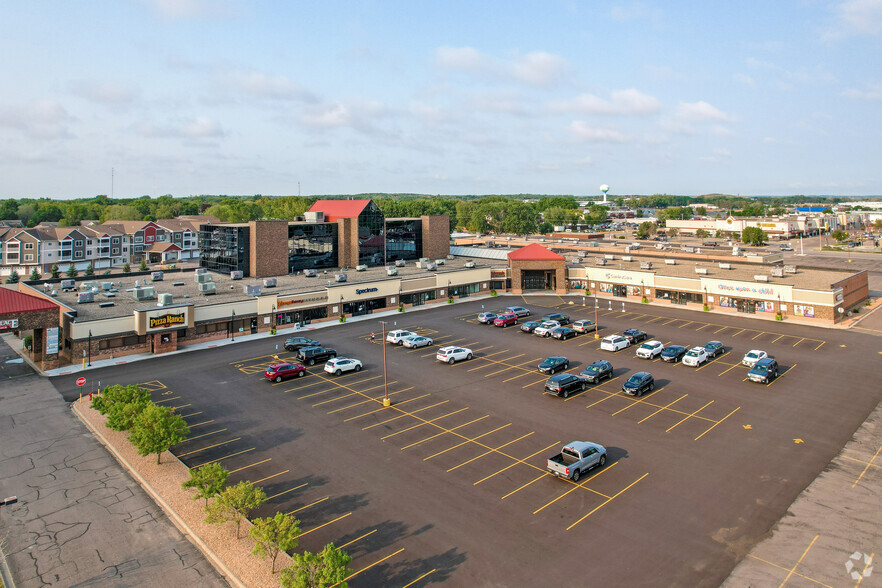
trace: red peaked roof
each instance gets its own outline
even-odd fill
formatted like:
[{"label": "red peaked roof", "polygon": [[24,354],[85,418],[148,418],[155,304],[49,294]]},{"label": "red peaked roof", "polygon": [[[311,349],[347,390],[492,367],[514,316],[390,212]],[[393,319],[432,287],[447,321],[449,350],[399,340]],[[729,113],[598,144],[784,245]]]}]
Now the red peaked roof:
[{"label": "red peaked roof", "polygon": [[28,295],[6,288],[0,287],[0,315],[4,315],[19,314],[23,312],[35,311],[52,309],[56,310],[59,308],[56,304],[41,298]]},{"label": "red peaked roof", "polygon": [[534,243],[511,252],[508,255],[509,260],[530,261],[560,261],[565,260],[565,258],[536,243]]},{"label": "red peaked roof", "polygon": [[370,200],[317,200],[308,211],[313,212],[320,211],[324,213],[325,220],[334,222],[339,218],[356,218],[370,202]]}]

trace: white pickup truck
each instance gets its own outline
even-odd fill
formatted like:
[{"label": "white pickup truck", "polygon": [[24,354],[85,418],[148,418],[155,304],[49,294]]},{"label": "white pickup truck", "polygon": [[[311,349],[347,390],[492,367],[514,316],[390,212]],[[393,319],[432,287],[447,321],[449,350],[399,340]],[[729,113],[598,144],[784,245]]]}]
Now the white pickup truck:
[{"label": "white pickup truck", "polygon": [[562,448],[561,452],[547,459],[546,469],[556,476],[572,480],[577,483],[582,474],[595,467],[602,467],[607,461],[606,449],[602,446],[593,442],[573,441]]}]

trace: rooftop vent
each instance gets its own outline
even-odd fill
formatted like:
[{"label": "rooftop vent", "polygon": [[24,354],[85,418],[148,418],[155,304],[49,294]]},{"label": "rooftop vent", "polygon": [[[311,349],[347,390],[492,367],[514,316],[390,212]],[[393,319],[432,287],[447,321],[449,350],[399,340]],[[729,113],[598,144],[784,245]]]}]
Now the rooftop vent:
[{"label": "rooftop vent", "polygon": [[244,294],[248,296],[257,296],[261,295],[261,286],[257,284],[246,284],[243,288]]},{"label": "rooftop vent", "polygon": [[158,295],[158,299],[157,306],[166,306],[172,304],[173,298],[172,294],[168,293],[162,293]]},{"label": "rooftop vent", "polygon": [[266,288],[275,288],[277,285],[277,279],[275,278],[268,278],[263,280],[263,286]]},{"label": "rooftop vent", "polygon": [[754,278],[755,281],[766,282],[770,281],[769,280],[769,276],[765,275],[755,275]]},{"label": "rooftop vent", "polygon": [[82,292],[78,293],[77,298],[77,303],[90,303],[94,302],[94,296],[91,291]]},{"label": "rooftop vent", "polygon": [[625,262],[631,262],[633,261],[633,257],[631,256],[622,256],[621,260]]},{"label": "rooftop vent", "polygon": [[151,277],[152,281],[162,281],[163,279],[163,272],[161,271],[156,271],[152,272]]},{"label": "rooftop vent", "polygon": [[774,277],[783,277],[784,275],[784,268],[782,267],[772,267],[770,271],[771,276]]},{"label": "rooftop vent", "polygon": [[195,274],[198,275],[202,274],[206,274],[208,270],[207,269],[203,267],[200,267],[195,269]]},{"label": "rooftop vent", "polygon": [[606,254],[605,253],[604,258],[608,260],[613,260],[615,259],[615,255],[613,254]]},{"label": "rooftop vent", "polygon": [[704,275],[708,274],[708,269],[704,267],[696,267],[695,269],[695,273],[700,274],[704,274]]},{"label": "rooftop vent", "polygon": [[790,274],[796,274],[797,272],[797,266],[795,265],[785,265],[784,268],[784,272]]},{"label": "rooftop vent", "polygon": [[114,307],[116,303],[112,302],[103,302],[98,304],[98,308],[103,308]]},{"label": "rooftop vent", "polygon": [[652,269],[652,262],[650,261],[641,261],[640,264],[640,268],[643,269]]},{"label": "rooftop vent", "polygon": [[732,268],[732,264],[728,263],[719,263],[719,268],[722,269],[731,270]]},{"label": "rooftop vent", "polygon": [[675,259],[665,259],[665,264],[670,265],[675,265],[677,264],[677,260]]},{"label": "rooftop vent", "polygon": [[244,272],[240,270],[235,270],[230,272],[230,278],[233,280],[239,280],[243,279],[244,275]]},{"label": "rooftop vent", "polygon": [[147,286],[143,287],[138,287],[133,290],[134,296],[137,301],[141,301],[153,299],[155,298],[155,289],[151,286]]},{"label": "rooftop vent", "polygon": [[604,258],[595,258],[595,264],[599,266],[603,266],[606,265],[607,260]]},{"label": "rooftop vent", "polygon": [[172,286],[185,286],[185,282],[174,282],[173,281]]}]

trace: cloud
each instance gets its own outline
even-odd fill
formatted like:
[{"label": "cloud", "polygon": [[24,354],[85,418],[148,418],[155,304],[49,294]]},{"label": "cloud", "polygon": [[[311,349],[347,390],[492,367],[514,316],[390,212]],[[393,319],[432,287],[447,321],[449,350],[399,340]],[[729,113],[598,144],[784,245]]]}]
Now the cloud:
[{"label": "cloud", "polygon": [[853,88],[848,88],[842,91],[842,96],[858,100],[873,101],[882,100],[882,83],[876,82],[866,84],[868,85],[866,90],[861,90]]},{"label": "cloud", "polygon": [[591,94],[583,94],[569,100],[554,103],[550,105],[551,110],[557,112],[569,112],[583,114],[640,116],[657,113],[661,110],[661,104],[655,97],[644,94],[635,89],[611,92],[609,101]]},{"label": "cloud", "polygon": [[569,129],[576,138],[585,141],[612,143],[623,143],[630,140],[618,130],[610,128],[603,128],[593,127],[584,121],[576,120],[570,124]]},{"label": "cloud", "polygon": [[751,87],[756,87],[756,83],[754,79],[747,75],[742,73],[738,73],[733,76],[733,79],[737,82],[747,85]]},{"label": "cloud", "polygon": [[730,120],[729,116],[710,104],[704,101],[699,101],[692,103],[680,102],[675,114],[678,119],[685,121],[699,122],[710,121],[716,121],[725,122]]},{"label": "cloud", "polygon": [[484,54],[471,47],[456,47],[442,46],[435,51],[435,63],[440,68],[453,71],[459,71],[541,87],[555,84],[562,80],[569,67],[567,61],[559,56],[544,52],[534,52],[522,55],[516,55],[508,61],[500,60]]},{"label": "cloud", "polygon": [[846,0],[838,5],[835,9],[838,21],[835,27],[824,35],[824,39],[831,40],[853,35],[876,35],[882,32],[882,0]]},{"label": "cloud", "polygon": [[641,2],[631,2],[629,3],[619,2],[612,5],[609,12],[611,19],[620,22],[626,22],[638,20],[651,20],[654,24],[658,24],[661,19],[662,13],[660,9],[656,8],[651,8]]},{"label": "cloud", "polygon": [[235,71],[221,75],[221,83],[238,91],[254,97],[280,101],[291,100],[306,102],[317,102],[316,96],[286,76],[282,75],[273,76],[254,71]]},{"label": "cloud", "polygon": [[297,121],[304,126],[319,129],[351,128],[362,133],[374,136],[382,136],[391,134],[382,130],[376,125],[377,121],[390,115],[390,113],[384,105],[378,102],[364,101],[347,104],[340,102],[319,104],[308,108],[299,114]]},{"label": "cloud", "polygon": [[74,120],[61,104],[53,100],[37,100],[32,102],[6,105],[0,105],[0,127],[17,130],[34,139],[51,139],[66,138],[71,136],[67,126]]},{"label": "cloud", "polygon": [[219,122],[207,116],[197,116],[190,119],[183,120],[167,125],[158,125],[151,123],[142,123],[136,127],[136,131],[143,136],[153,138],[171,138],[200,139],[217,138],[222,137],[226,134]]},{"label": "cloud", "polygon": [[92,80],[81,80],[71,83],[71,89],[74,94],[92,102],[108,106],[118,107],[130,105],[134,100],[136,95],[135,90],[126,86],[109,82],[100,82]]}]

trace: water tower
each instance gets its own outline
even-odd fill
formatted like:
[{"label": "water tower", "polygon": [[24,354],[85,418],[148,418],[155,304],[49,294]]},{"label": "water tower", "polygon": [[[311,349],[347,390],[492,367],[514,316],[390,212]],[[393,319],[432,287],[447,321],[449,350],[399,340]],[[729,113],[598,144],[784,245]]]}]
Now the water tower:
[{"label": "water tower", "polygon": [[601,185],[599,189],[603,193],[604,199],[603,201],[605,205],[607,202],[607,194],[609,190],[610,189],[608,185],[604,184],[602,185]]}]

